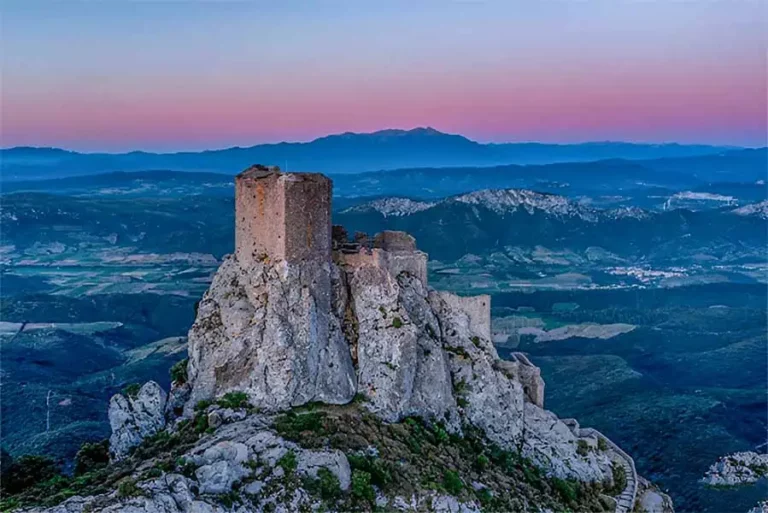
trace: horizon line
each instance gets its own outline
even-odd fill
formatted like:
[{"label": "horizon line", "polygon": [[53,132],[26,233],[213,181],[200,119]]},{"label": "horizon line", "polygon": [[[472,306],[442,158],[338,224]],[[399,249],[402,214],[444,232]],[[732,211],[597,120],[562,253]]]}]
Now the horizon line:
[{"label": "horizon line", "polygon": [[237,145],[212,148],[188,149],[157,151],[138,149],[117,151],[95,150],[74,150],[59,146],[49,146],[19,145],[7,147],[0,147],[0,151],[7,151],[17,149],[48,150],[57,150],[86,155],[104,154],[111,155],[122,155],[134,153],[142,153],[164,155],[168,155],[184,153],[194,153],[249,149],[261,146],[276,146],[284,144],[298,145],[303,144],[309,144],[323,139],[348,135],[374,135],[386,132],[399,132],[406,133],[423,131],[443,135],[460,137],[468,141],[485,146],[516,145],[569,146],[576,146],[594,144],[624,144],[642,146],[704,146],[716,148],[736,150],[741,149],[758,149],[768,147],[764,145],[753,146],[743,145],[721,144],[709,142],[698,142],[682,143],[675,141],[654,141],[610,140],[587,140],[576,142],[547,142],[532,140],[514,140],[501,142],[476,140],[462,134],[441,131],[430,126],[420,126],[409,129],[401,128],[385,128],[369,132],[360,132],[346,131],[327,134],[304,140],[286,140],[275,142],[265,142],[244,146]]}]

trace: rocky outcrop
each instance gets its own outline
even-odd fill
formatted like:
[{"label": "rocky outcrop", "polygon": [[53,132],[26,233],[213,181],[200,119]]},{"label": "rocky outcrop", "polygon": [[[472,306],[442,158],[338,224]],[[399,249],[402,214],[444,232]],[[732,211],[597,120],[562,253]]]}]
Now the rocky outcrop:
[{"label": "rocky outcrop", "polygon": [[112,431],[109,442],[111,459],[118,460],[124,458],[129,452],[143,440],[161,430],[165,427],[165,411],[167,395],[156,382],[151,381],[144,384],[135,394],[117,394],[112,397],[109,404],[108,417]]},{"label": "rocky outcrop", "polygon": [[[356,378],[348,344],[344,338],[339,320],[329,312],[331,288],[330,281],[330,263],[290,264],[284,261],[272,263],[265,259],[244,270],[232,255],[225,259],[199,305],[197,318],[189,333],[189,358],[188,375],[191,388],[186,413],[199,401],[212,399],[232,391],[244,391],[254,406],[269,411],[282,410],[312,401],[336,404],[349,402],[355,394]],[[317,281],[325,281],[324,287],[318,286]],[[325,297],[319,297],[318,290],[324,291]]]},{"label": "rocky outcrop", "polygon": [[747,451],[735,453],[721,458],[709,468],[702,480],[703,483],[712,486],[735,486],[754,483],[760,479],[768,476],[768,454],[761,454]]},{"label": "rocky outcrop", "polygon": [[[306,272],[306,265],[266,259],[243,269],[236,257],[227,257],[200,304],[197,318],[189,336],[189,385],[192,392],[184,410],[188,416],[199,401],[215,399],[230,391],[245,391],[252,406],[265,411],[280,411],[313,401],[336,404],[349,402],[356,393],[366,398],[365,406],[390,423],[412,415],[445,422],[448,429],[458,433],[464,423],[481,429],[490,440],[504,448],[521,451],[555,476],[586,481],[611,480],[610,459],[599,452],[578,453],[578,437],[552,413],[540,408],[544,386],[537,373],[526,373],[526,383],[540,383],[534,394],[523,382],[521,373],[505,367],[489,338],[489,325],[478,302],[431,290],[422,278],[405,271],[396,274],[380,260],[340,259],[326,270]],[[323,288],[303,282],[306,276],[323,276],[328,273],[329,312],[321,309],[311,291]],[[483,295],[482,304],[487,316],[490,299]]]},{"label": "rocky outcrop", "polygon": [[[177,459],[178,469],[153,477],[146,471],[157,467],[154,461],[145,461],[128,477],[123,480],[124,486],[112,492],[88,497],[73,497],[59,505],[48,509],[31,508],[27,513],[83,513],[95,511],[114,513],[120,512],[151,513],[223,513],[235,510],[241,512],[286,512],[327,510],[328,505],[319,496],[308,489],[309,483],[317,483],[320,475],[332,475],[339,494],[349,491],[352,484],[352,472],[346,455],[342,451],[331,449],[308,450],[278,435],[273,427],[273,418],[261,415],[245,415],[245,410],[239,410],[243,417],[221,425],[213,435],[203,437],[195,446]],[[375,498],[375,504],[380,508],[395,511],[428,511],[448,513],[479,513],[479,506],[470,501],[463,501],[452,496],[430,490],[411,494],[389,496],[379,493]],[[207,416],[221,411],[215,406],[199,414]],[[222,417],[230,419],[237,417],[230,414]]]}]

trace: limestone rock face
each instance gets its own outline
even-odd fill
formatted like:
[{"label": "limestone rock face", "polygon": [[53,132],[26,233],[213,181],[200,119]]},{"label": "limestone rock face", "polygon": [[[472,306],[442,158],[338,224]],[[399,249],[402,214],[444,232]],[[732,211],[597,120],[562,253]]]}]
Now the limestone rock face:
[{"label": "limestone rock face", "polygon": [[189,381],[192,389],[185,410],[188,414],[199,400],[210,400],[231,391],[244,391],[254,406],[271,411],[282,410],[312,401],[321,401],[334,404],[349,402],[356,392],[355,375],[348,344],[343,336],[339,321],[330,311],[331,305],[330,262],[311,262],[300,264],[257,262],[249,269],[242,269],[235,257],[228,257],[223,263],[199,305],[197,318],[189,333]]},{"label": "limestone rock face", "polygon": [[144,384],[135,397],[117,394],[112,397],[109,404],[108,417],[112,431],[109,443],[111,456],[115,460],[121,459],[129,453],[130,449],[138,445],[143,439],[156,433],[165,427],[165,411],[167,395],[156,382],[151,381]]},{"label": "limestone rock face", "polygon": [[369,408],[386,420],[395,421],[409,415],[418,415],[428,418],[444,418],[455,414],[456,405],[453,397],[449,363],[439,338],[439,321],[427,304],[427,291],[421,281],[405,274],[396,279],[384,269],[375,267],[362,267],[351,272],[349,276],[351,304],[358,328],[357,359],[359,392],[367,397]]},{"label": "limestone rock face", "polygon": [[[489,338],[489,297],[464,298],[429,289],[421,277],[406,271],[395,274],[385,260],[360,254],[345,262],[312,262],[258,261],[245,270],[234,257],[226,258],[199,306],[197,318],[189,334],[189,396],[184,409],[189,416],[198,401],[215,399],[230,391],[245,391],[252,405],[266,411],[281,411],[312,401],[339,404],[349,402],[357,393],[365,398],[365,406],[386,421],[397,421],[411,415],[444,422],[449,430],[459,432],[465,423],[481,429],[491,441],[506,449],[521,451],[555,476],[590,481],[610,479],[610,460],[599,452],[577,453],[578,437],[553,414],[539,407],[544,386],[537,374],[526,382],[517,363],[502,362]],[[217,426],[219,417],[208,420]]]}]

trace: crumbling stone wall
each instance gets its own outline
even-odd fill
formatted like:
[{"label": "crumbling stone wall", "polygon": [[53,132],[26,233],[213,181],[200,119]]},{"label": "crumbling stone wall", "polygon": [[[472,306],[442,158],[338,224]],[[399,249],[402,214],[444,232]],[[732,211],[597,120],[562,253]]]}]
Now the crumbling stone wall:
[{"label": "crumbling stone wall", "polygon": [[363,234],[356,234],[355,242],[349,242],[345,231],[340,227],[334,227],[336,231],[336,237],[334,243],[338,250],[334,252],[334,261],[338,264],[348,268],[375,267],[387,270],[394,278],[404,272],[417,278],[425,284],[427,283],[427,254],[417,249],[415,239],[410,235],[404,232],[392,231],[385,231],[375,235],[371,248],[369,246],[370,240]]},{"label": "crumbling stone wall", "polygon": [[487,340],[491,341],[491,320],[490,309],[491,299],[489,295],[463,296],[441,291],[440,293],[445,301],[454,309],[465,312],[469,318],[471,328],[474,332],[483,334],[481,336]]}]

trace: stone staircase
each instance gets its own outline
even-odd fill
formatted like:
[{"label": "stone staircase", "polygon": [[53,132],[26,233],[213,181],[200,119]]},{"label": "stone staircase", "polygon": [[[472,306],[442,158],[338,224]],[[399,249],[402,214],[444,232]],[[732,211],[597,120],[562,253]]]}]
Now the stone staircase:
[{"label": "stone staircase", "polygon": [[577,437],[581,438],[604,439],[607,445],[607,453],[612,462],[624,468],[626,476],[627,484],[624,490],[615,498],[617,502],[615,510],[615,513],[629,513],[634,509],[637,497],[638,483],[639,481],[634,462],[632,458],[608,438],[597,430],[592,428],[580,428],[576,419],[567,419],[566,423]]}]

